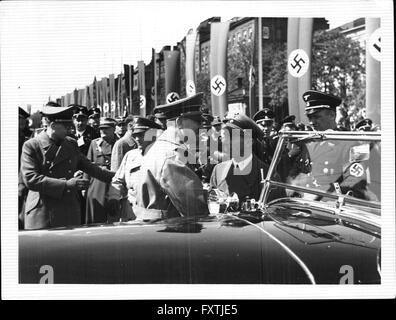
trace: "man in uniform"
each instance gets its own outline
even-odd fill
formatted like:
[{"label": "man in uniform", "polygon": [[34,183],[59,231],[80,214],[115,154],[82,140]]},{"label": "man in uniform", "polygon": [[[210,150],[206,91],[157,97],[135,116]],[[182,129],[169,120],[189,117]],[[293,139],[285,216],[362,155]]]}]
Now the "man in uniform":
[{"label": "man in uniform", "polygon": [[[360,142],[331,140],[324,140],[322,141],[314,140],[305,144],[301,155],[301,159],[305,163],[309,163],[306,170],[307,174],[298,175],[297,178],[300,185],[330,192],[336,190],[335,182],[340,186],[340,190],[345,194],[351,190],[355,196],[360,198],[372,200],[376,198],[367,188],[367,165],[363,158],[361,150],[366,148],[363,146],[359,146]],[[305,112],[314,131],[337,131],[336,114],[336,107],[340,105],[342,100],[335,96],[312,90],[303,93],[303,99],[306,104]],[[368,150],[363,153],[369,153],[369,146],[367,145]]]},{"label": "man in uniform", "polygon": [[136,186],[142,164],[143,157],[147,152],[154,142],[156,137],[162,133],[162,126],[159,124],[143,117],[134,117],[132,121],[127,124],[131,128],[129,131],[134,142],[137,148],[132,149],[126,153],[112,181],[108,195],[109,200],[109,209],[115,220],[119,220],[120,218],[124,221],[137,218],[140,219],[141,217],[134,214],[133,209],[136,204]]},{"label": "man in uniform", "polygon": [[277,143],[277,139],[275,128],[274,124],[275,120],[275,116],[272,110],[268,109],[269,108],[264,108],[256,113],[253,117],[253,119],[256,123],[261,129],[264,135],[263,139],[261,139],[262,143],[262,154],[260,158],[262,160],[268,165],[271,163]]},{"label": "man in uniform", "polygon": [[154,113],[163,113],[167,118],[167,128],[164,132],[156,141],[144,157],[140,180],[137,186],[137,205],[135,211],[142,210],[141,216],[145,219],[159,219],[168,217],[185,216],[207,215],[208,211],[205,193],[200,180],[191,168],[190,160],[195,161],[196,155],[190,153],[190,149],[195,147],[198,137],[199,129],[203,120],[201,108],[203,93],[198,93],[196,95],[178,100],[169,104],[158,106],[154,109]]},{"label": "man in uniform", "polygon": [[27,141],[23,146],[21,160],[21,172],[24,183],[29,190],[26,201],[24,225],[25,229],[37,229],[68,226],[81,224],[81,214],[77,191],[88,188],[88,180],[73,176],[76,171],[81,170],[98,179],[109,182],[114,174],[91,163],[86,157],[82,155],[75,140],[67,136],[66,124],[71,123],[72,113],[72,107],[44,107],[42,111],[45,129],[34,138]]},{"label": "man in uniform", "polygon": [[127,130],[127,124],[124,117],[119,117],[116,119],[115,134],[117,137],[117,139],[121,139],[125,134]]},{"label": "man in uniform", "polygon": [[82,106],[75,105],[76,110],[73,116],[73,122],[75,129],[74,133],[71,137],[77,140],[78,145],[81,152],[86,156],[90,145],[92,140],[98,138],[98,135],[92,127],[88,125],[88,112],[86,108]]},{"label": "man in uniform", "polygon": [[124,120],[128,129],[127,130],[123,137],[116,141],[114,145],[112,150],[111,161],[111,171],[116,172],[118,169],[126,153],[131,150],[137,148],[137,144],[132,135],[133,129],[133,116],[129,116]]},{"label": "man in uniform", "polygon": [[[101,136],[99,138],[92,140],[91,144],[89,148],[87,157],[90,161],[103,168],[109,170],[111,166],[111,159],[112,149],[116,141],[115,130],[115,120],[111,118],[102,118],[99,127]],[[112,219],[107,215],[107,193],[110,185],[108,182],[104,182],[85,174],[85,178],[90,180],[90,184],[86,194],[87,201],[86,204],[86,211],[85,222],[86,224],[107,222]]]}]

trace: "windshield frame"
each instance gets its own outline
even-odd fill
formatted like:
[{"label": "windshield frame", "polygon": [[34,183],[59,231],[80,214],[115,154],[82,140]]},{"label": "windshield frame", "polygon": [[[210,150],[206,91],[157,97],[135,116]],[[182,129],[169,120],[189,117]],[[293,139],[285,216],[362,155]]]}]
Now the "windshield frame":
[{"label": "windshield frame", "polygon": [[336,200],[342,197],[345,203],[354,204],[370,207],[370,208],[381,209],[381,202],[369,201],[342,194],[342,195],[328,193],[324,191],[293,185],[277,181],[271,180],[274,175],[277,166],[280,160],[281,155],[288,141],[295,139],[295,141],[318,140],[316,141],[333,140],[356,141],[381,142],[381,132],[366,132],[324,131],[285,131],[281,130],[278,135],[279,139],[266,178],[262,181],[263,185],[262,191],[260,195],[259,201],[262,205],[266,206],[269,193],[271,187],[282,187],[286,189],[308,193]]}]

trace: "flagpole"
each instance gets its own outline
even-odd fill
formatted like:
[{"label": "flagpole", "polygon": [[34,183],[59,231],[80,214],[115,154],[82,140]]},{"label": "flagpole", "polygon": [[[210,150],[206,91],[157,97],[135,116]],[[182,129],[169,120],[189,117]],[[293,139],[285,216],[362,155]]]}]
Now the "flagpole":
[{"label": "flagpole", "polygon": [[258,16],[258,67],[259,83],[258,87],[259,91],[258,95],[259,97],[259,110],[263,109],[263,76],[262,55],[262,18]]}]

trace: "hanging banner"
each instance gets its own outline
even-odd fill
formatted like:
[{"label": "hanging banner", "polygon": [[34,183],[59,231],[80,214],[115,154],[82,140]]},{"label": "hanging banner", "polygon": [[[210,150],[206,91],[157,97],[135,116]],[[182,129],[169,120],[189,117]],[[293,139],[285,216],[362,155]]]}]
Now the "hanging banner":
[{"label": "hanging banner", "polygon": [[195,69],[194,65],[195,59],[195,47],[197,36],[197,32],[192,29],[190,29],[186,37],[186,53],[185,66],[186,88],[186,93],[187,97],[192,96],[196,94],[195,75]]},{"label": "hanging banner", "polygon": [[[167,98],[167,103],[169,103],[179,99],[180,91],[179,78],[180,80],[180,52],[175,50],[173,51],[165,50],[163,53],[164,59],[165,81],[165,95]],[[172,101],[168,102],[168,96],[171,96]]]},{"label": "hanging banner", "polygon": [[151,96],[154,103],[154,107],[157,106],[158,100],[158,86],[157,88],[158,82],[158,75],[159,73],[158,68],[158,64],[157,62],[158,58],[158,54],[156,53],[154,48],[152,48],[152,64],[153,70],[152,75],[153,73],[153,83]]},{"label": "hanging banner", "polygon": [[123,109],[122,90],[122,74],[120,74],[117,76],[116,83],[116,106],[118,115],[122,116],[123,114]]},{"label": "hanging banner", "polygon": [[102,78],[101,82],[102,88],[102,105],[102,110],[104,118],[109,116],[108,111],[109,113],[109,97],[108,92],[109,94],[108,85],[108,79],[106,78]]},{"label": "hanging banner", "polygon": [[223,118],[228,109],[227,102],[227,85],[226,81],[227,77],[226,73],[227,57],[228,29],[229,31],[230,20],[225,22],[215,23],[211,23],[210,40],[210,86],[211,92],[212,114]]},{"label": "hanging banner", "polygon": [[381,62],[381,39],[380,18],[366,18],[366,27],[368,39],[366,46],[366,117],[371,119],[373,123],[380,126],[381,124]]},{"label": "hanging banner", "polygon": [[70,105],[71,103],[71,94],[69,93],[68,92],[65,96],[65,100],[64,104],[66,107]]},{"label": "hanging banner", "polygon": [[116,113],[115,96],[115,83],[114,74],[110,74],[109,77],[109,93],[110,103],[109,101],[110,107],[110,112],[112,118],[116,117]]},{"label": "hanging banner", "polygon": [[89,109],[93,108],[94,104],[94,85],[92,84],[90,84],[88,88],[89,101],[89,105],[88,103],[87,107]]},{"label": "hanging banner", "polygon": [[144,61],[138,61],[138,87],[140,99],[141,100],[142,95],[144,98],[144,104],[141,105],[139,102],[139,111],[141,116],[145,117],[146,115],[146,94],[145,75],[145,66]]},{"label": "hanging banner", "polygon": [[252,54],[250,58],[249,79],[249,106],[247,115],[250,117],[254,117],[253,116],[258,110],[256,106],[256,70],[254,66],[256,65],[257,58],[257,52],[256,54],[258,37],[257,27],[258,19],[254,19],[254,23],[252,27],[253,41],[252,45],[253,49],[252,50]]},{"label": "hanging banner", "polygon": [[128,108],[128,113],[132,114],[132,108],[133,88],[133,79],[134,69],[133,65],[130,65],[124,64],[124,78],[126,99],[128,104],[129,110]]},{"label": "hanging banner", "polygon": [[303,93],[311,89],[311,60],[312,46],[313,24],[313,18],[288,18],[288,36],[287,45],[288,59],[287,63],[288,79],[288,92],[289,114],[296,116],[296,121],[307,123],[308,120],[305,115],[305,104],[302,98]]}]

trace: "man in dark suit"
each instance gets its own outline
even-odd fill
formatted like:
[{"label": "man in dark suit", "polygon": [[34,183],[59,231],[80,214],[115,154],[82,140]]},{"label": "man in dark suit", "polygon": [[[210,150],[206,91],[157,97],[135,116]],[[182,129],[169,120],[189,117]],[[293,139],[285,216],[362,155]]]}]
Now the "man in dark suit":
[{"label": "man in dark suit", "polygon": [[[247,116],[237,114],[224,125],[221,135],[223,151],[230,159],[216,165],[213,170],[210,182],[211,188],[216,188],[224,192],[229,195],[236,192],[241,202],[247,198],[258,200],[259,199],[262,187],[261,183],[262,171],[264,178],[267,174],[269,166],[260,160],[255,152],[255,145],[260,143],[259,138],[260,128]],[[269,196],[269,201],[284,196],[283,192],[279,190],[272,190]]]},{"label": "man in dark suit", "polygon": [[45,129],[35,137],[29,140],[23,145],[21,159],[21,173],[24,183],[29,190],[26,201],[24,225],[25,229],[37,229],[81,225],[80,205],[77,192],[88,187],[89,181],[78,177],[74,177],[74,173],[79,170],[83,171],[101,180],[110,182],[114,174],[93,164],[80,152],[76,141],[67,136],[67,124],[71,123],[73,107],[44,107],[42,111]]}]

